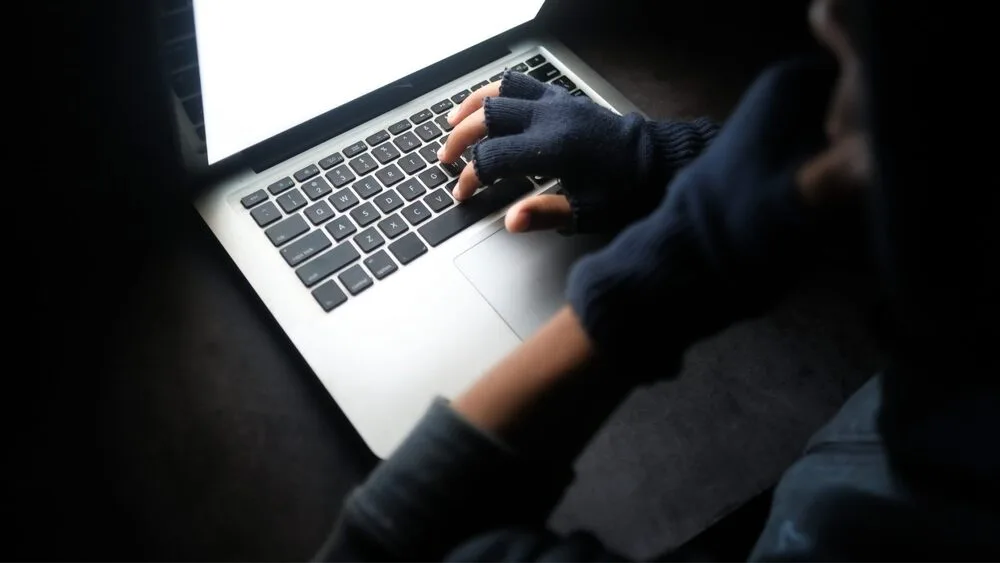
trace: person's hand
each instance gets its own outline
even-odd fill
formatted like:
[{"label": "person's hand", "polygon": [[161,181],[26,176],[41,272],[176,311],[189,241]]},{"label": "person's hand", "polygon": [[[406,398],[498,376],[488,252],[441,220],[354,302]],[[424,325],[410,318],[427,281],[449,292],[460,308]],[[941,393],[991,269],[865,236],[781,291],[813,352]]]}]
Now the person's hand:
[{"label": "person's hand", "polygon": [[513,232],[560,227],[582,232],[613,231],[648,213],[661,200],[665,186],[675,171],[698,155],[714,134],[716,127],[705,119],[692,122],[651,122],[636,114],[621,116],[583,97],[574,97],[562,88],[542,83],[523,74],[507,71],[502,80],[477,90],[447,116],[454,129],[437,156],[443,163],[453,163],[471,146],[474,157],[461,173],[453,194],[460,201],[471,197],[479,187],[504,177],[529,175],[560,178],[565,195],[539,195],[520,201],[509,209],[505,224]]}]

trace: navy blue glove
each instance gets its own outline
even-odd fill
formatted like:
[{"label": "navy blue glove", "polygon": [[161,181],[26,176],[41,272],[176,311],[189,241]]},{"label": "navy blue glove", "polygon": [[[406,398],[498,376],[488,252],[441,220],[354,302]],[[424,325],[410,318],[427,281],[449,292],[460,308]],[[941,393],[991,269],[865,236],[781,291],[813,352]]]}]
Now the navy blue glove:
[{"label": "navy blue glove", "polygon": [[585,98],[571,96],[564,88],[544,84],[524,74],[507,71],[502,79],[499,96],[484,99],[484,113],[488,137],[474,147],[473,160],[478,178],[484,185],[504,177],[536,175],[560,178],[573,212],[572,230],[583,232],[614,232],[652,211],[662,198],[666,185],[678,170],[698,156],[710,142],[718,127],[706,119],[654,122],[635,114],[621,116]]},{"label": "navy blue glove", "polygon": [[749,90],[708,151],[683,170],[668,187],[665,199],[651,215],[625,229],[608,247],[577,262],[568,282],[568,299],[599,352],[612,358],[625,369],[639,370],[639,376],[660,377],[676,368],[683,351],[692,343],[740,319],[760,313],[785,293],[818,252],[815,246],[819,216],[801,200],[794,177],[801,165],[826,145],[823,124],[836,72],[828,66],[802,62],[780,66],[766,71]]}]

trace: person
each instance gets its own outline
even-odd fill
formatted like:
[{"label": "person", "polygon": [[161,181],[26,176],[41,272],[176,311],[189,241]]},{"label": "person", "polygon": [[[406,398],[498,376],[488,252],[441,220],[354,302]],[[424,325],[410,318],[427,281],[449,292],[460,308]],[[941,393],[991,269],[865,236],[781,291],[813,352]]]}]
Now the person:
[{"label": "person", "polygon": [[[920,217],[938,217],[953,204],[934,197],[913,167],[922,150],[899,119],[899,46],[886,3],[851,0],[815,0],[809,15],[815,33],[835,57],[786,61],[768,69],[755,81],[721,129],[706,120],[653,122],[634,115],[622,116],[513,71],[473,94],[448,117],[455,126],[439,157],[449,163],[471,146],[474,154],[453,192],[458,200],[469,198],[479,186],[520,174],[559,177],[565,193],[532,196],[511,207],[504,222],[510,231],[557,228],[570,232],[616,231],[609,246],[580,260],[570,273],[566,306],[536,333],[453,401],[437,400],[395,453],[349,496],[334,531],[316,557],[323,560],[590,561],[624,559],[584,532],[561,537],[545,529],[545,520],[571,478],[570,463],[605,418],[634,386],[676,375],[687,347],[735,321],[763,313],[823,256],[822,248],[849,243],[848,227],[864,223],[866,246],[848,249],[872,257],[887,301],[890,367],[866,383],[810,441],[802,458],[788,469],[776,488],[769,518],[751,554],[752,560],[988,558],[1000,556],[997,480],[1000,464],[990,431],[1000,428],[996,372],[982,384],[975,374],[985,368],[983,335],[977,331],[976,291],[951,295],[944,306],[936,266],[947,263],[950,275],[975,271],[977,260],[958,262],[934,243],[914,252],[914,241],[928,241]],[[966,207],[960,225],[935,237],[981,237],[990,206]]]}]

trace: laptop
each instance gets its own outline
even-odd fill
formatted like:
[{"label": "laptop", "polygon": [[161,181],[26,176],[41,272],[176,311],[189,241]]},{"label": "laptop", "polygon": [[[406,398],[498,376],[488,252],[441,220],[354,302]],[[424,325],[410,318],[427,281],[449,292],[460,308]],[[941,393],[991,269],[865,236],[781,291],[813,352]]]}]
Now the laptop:
[{"label": "laptop", "polygon": [[[543,0],[466,1],[412,0],[384,5],[316,0],[164,0],[159,28],[163,66],[171,86],[179,152],[197,190],[193,198],[198,212],[284,332],[372,451],[383,458],[393,451],[436,396],[454,397],[525,339],[562,306],[567,271],[578,257],[599,247],[605,240],[546,232],[511,235],[502,227],[505,209],[524,196],[560,189],[557,178],[504,178],[459,204],[450,193],[469,155],[450,167],[437,162],[436,151],[451,130],[444,115],[473,91],[500,79],[505,69],[522,72],[622,113],[639,110],[562,44],[541,32],[536,20]],[[462,25],[443,24],[462,15]]]}]

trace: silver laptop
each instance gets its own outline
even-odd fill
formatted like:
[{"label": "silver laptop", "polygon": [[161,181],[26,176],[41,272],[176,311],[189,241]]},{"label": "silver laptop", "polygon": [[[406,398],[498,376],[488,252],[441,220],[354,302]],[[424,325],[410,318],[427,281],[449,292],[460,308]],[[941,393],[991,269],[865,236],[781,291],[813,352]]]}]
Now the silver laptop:
[{"label": "silver laptop", "polygon": [[[566,275],[571,263],[603,241],[553,233],[509,234],[503,228],[504,211],[520,197],[558,188],[557,179],[509,178],[483,189],[467,202],[456,203],[450,193],[465,159],[454,166],[441,165],[434,154],[450,129],[443,116],[473,91],[498,79],[510,67],[624,113],[638,109],[561,44],[540,34],[534,22],[543,0],[465,1],[414,0],[378,5],[324,1],[167,0],[162,17],[163,59],[173,91],[178,137],[186,168],[199,188],[194,200],[197,210],[287,335],[372,451],[382,458],[391,453],[437,395],[453,397],[537,329],[562,303]],[[445,25],[461,15],[461,25]]]}]

